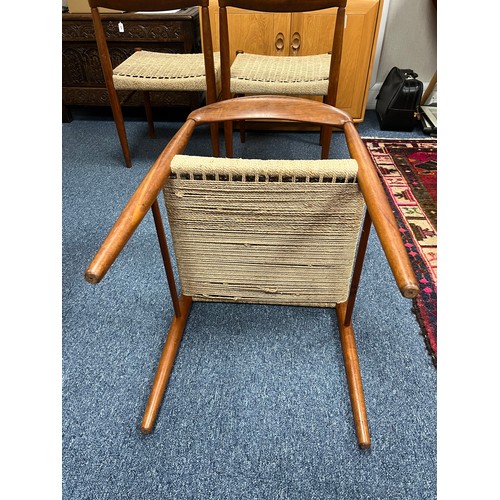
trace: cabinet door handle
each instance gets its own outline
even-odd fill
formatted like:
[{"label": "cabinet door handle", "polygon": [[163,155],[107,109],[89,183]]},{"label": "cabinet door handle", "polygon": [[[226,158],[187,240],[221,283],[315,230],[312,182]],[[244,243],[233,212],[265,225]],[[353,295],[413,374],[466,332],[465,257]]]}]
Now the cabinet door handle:
[{"label": "cabinet door handle", "polygon": [[299,33],[297,32],[295,32],[292,36],[291,44],[291,48],[294,53],[297,53],[300,48],[301,42],[301,37]]},{"label": "cabinet door handle", "polygon": [[277,51],[282,51],[284,47],[284,36],[282,32],[280,32],[276,35],[275,42],[275,47]]}]

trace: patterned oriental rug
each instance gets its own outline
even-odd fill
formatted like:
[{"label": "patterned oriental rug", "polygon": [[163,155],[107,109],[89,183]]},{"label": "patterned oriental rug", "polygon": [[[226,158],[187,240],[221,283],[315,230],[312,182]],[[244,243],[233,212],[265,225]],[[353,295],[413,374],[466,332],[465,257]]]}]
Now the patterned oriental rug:
[{"label": "patterned oriental rug", "polygon": [[414,299],[413,310],[420,325],[427,349],[435,366],[437,366],[437,139],[384,139],[362,138],[377,168],[399,226],[404,243],[422,292]]}]

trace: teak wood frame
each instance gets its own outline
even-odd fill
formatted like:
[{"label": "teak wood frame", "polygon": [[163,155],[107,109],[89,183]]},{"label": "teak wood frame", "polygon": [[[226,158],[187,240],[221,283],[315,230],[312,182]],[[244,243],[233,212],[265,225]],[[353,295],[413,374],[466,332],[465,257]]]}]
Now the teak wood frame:
[{"label": "teak wood frame", "polygon": [[[345,22],[345,14],[346,0],[219,0],[219,20],[222,90],[221,95],[222,99],[232,98],[230,86],[231,73],[230,56],[230,43],[227,7],[231,7],[253,11],[257,11],[273,13],[294,13],[315,11],[331,8],[337,8],[337,12],[331,51],[331,62],[329,70],[329,80],[327,93],[323,98],[323,102],[332,106],[336,106]],[[324,159],[328,158],[332,131],[332,126],[321,126],[320,139],[322,150],[321,157]],[[224,122],[224,132],[226,156],[233,157],[232,122]],[[245,139],[245,120],[240,120],[240,136],[243,143]]]},{"label": "teak wood frame", "polygon": [[383,249],[400,291],[405,298],[414,298],[419,290],[408,256],[402,242],[397,224],[371,159],[349,115],[329,105],[304,99],[280,96],[267,97],[245,97],[218,102],[193,111],[150,169],[127,204],[89,266],[85,274],[85,279],[94,285],[102,279],[148,211],[152,209],[175,313],[168,334],[155,377],[141,426],[143,432],[148,433],[152,431],[191,307],[192,298],[181,294],[179,298],[175,285],[166,239],[157,202],[157,198],[171,172],[171,162],[174,156],[183,152],[196,126],[245,119],[269,119],[298,121],[339,128],[344,132],[351,157],[358,162],[358,183],[367,208],[359,242],[349,294],[347,301],[336,305],[336,311],[348,385],[358,443],[361,448],[369,448],[370,437],[352,321],[352,316],[371,224],[375,227]]},{"label": "teak wood frame", "polygon": [[[130,151],[126,133],[121,103],[113,82],[113,68],[108,48],[106,36],[98,8],[100,7],[129,12],[141,11],[146,12],[158,12],[197,6],[201,8],[203,50],[206,79],[206,104],[217,102],[217,88],[215,74],[213,49],[209,13],[208,8],[210,0],[88,0],[91,8],[91,14],[95,32],[95,37],[102,69],[114,120],[125,161],[126,166],[130,168],[132,164]],[[143,91],[145,109],[150,137],[155,138],[155,132],[149,91]],[[219,156],[219,141],[218,127],[214,124],[211,128],[212,149],[215,156]]]}]

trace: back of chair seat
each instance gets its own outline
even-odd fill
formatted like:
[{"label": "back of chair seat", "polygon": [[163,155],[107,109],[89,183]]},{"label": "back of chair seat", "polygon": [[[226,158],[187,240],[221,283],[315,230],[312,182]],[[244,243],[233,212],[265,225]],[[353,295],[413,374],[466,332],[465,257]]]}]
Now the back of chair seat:
[{"label": "back of chair seat", "polygon": [[198,157],[179,155],[172,160],[172,175],[164,187],[164,194],[182,286],[183,293],[199,301],[222,301],[331,307],[347,299],[358,238],[364,214],[364,201],[357,182],[357,163],[353,160],[251,160]]}]

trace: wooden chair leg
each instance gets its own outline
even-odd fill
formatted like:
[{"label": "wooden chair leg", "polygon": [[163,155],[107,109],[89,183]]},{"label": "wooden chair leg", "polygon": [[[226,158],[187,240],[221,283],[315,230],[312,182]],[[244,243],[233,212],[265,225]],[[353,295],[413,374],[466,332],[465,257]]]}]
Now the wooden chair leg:
[{"label": "wooden chair leg", "polygon": [[143,92],[144,102],[144,106],[146,114],[148,124],[148,128],[149,136],[152,138],[156,138],[153,116],[152,108],[150,98],[150,94],[147,90]]},{"label": "wooden chair leg", "polygon": [[132,165],[130,152],[127,138],[125,128],[122,110],[116,90],[108,88],[108,94],[111,106],[113,116],[115,124],[117,130],[125,161],[126,167],[130,168]]},{"label": "wooden chair leg", "polygon": [[322,126],[320,133],[320,142],[322,149],[321,155],[321,159],[328,159],[329,156],[331,140],[333,131],[332,127]]},{"label": "wooden chair leg", "polygon": [[365,215],[357,250],[353,273],[351,279],[349,294],[346,304],[346,311],[344,321],[344,325],[350,325],[352,320],[352,316],[356,299],[357,292],[359,285],[369,238],[372,222],[368,211],[365,211]]},{"label": "wooden chair leg", "polygon": [[366,449],[370,447],[370,436],[360,370],[355,341],[354,332],[352,324],[345,326],[346,303],[336,304],[336,310],[345,368],[354,420],[358,443],[361,448]]},{"label": "wooden chair leg", "polygon": [[225,122],[224,123],[224,137],[225,143],[226,157],[228,158],[232,158],[233,156],[233,136],[232,138],[233,127],[232,122],[228,121],[227,121]]},{"label": "wooden chair leg", "polygon": [[152,432],[156,419],[173,366],[175,360],[192,304],[192,297],[181,295],[180,300],[181,316],[174,315],[161,356],[159,362],[155,377],[148,401],[140,428],[142,432],[148,434]]},{"label": "wooden chair leg", "polygon": [[174,310],[176,316],[181,316],[181,312],[175,279],[171,263],[167,240],[162,221],[159,205],[156,199],[151,206],[153,217],[158,239],[163,262]]},{"label": "wooden chair leg", "polygon": [[[239,120],[238,123],[239,133],[240,137],[240,141],[241,143],[245,143],[246,139],[246,121],[244,120]],[[245,96],[245,94],[236,94],[234,97],[236,98]],[[237,51],[237,53],[243,53],[243,51]]]},{"label": "wooden chair leg", "polygon": [[241,143],[245,143],[246,137],[246,124],[245,120],[241,120],[237,123],[239,123],[239,127],[240,141]]},{"label": "wooden chair leg", "polygon": [[211,140],[212,148],[214,157],[219,157],[220,155],[219,138],[219,124],[217,123],[212,123],[210,126]]}]

